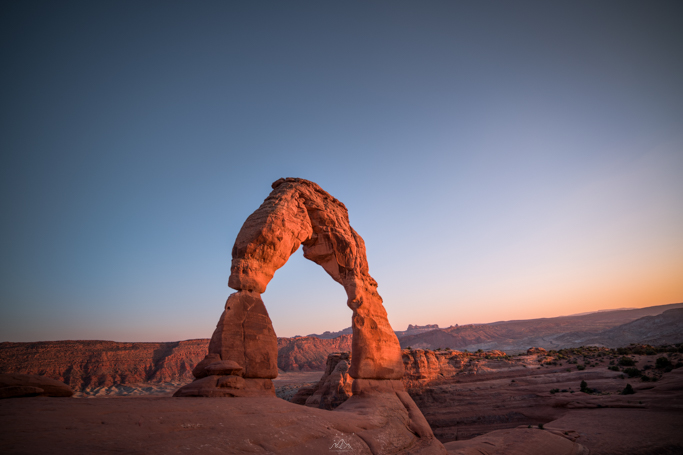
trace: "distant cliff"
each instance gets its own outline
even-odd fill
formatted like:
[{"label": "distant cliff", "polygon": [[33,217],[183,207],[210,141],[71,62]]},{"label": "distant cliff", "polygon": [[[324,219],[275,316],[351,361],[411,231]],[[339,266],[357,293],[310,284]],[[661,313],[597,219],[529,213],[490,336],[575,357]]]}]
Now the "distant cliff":
[{"label": "distant cliff", "polygon": [[108,341],[60,341],[25,343],[0,343],[0,373],[16,373],[44,375],[64,382],[76,391],[119,384],[152,382],[157,383],[181,381],[188,381],[192,379],[191,371],[194,365],[206,355],[209,339],[198,339],[177,342],[155,343],[124,343]]},{"label": "distant cliff", "polygon": [[[22,343],[0,342],[0,373],[38,374],[62,381],[76,391],[123,384],[145,383],[190,382],[193,378],[191,372],[194,367],[207,353],[209,339],[197,339],[188,341],[149,343],[135,342],[128,343],[108,341],[57,341]],[[326,340],[310,337],[278,338],[278,368],[284,371],[323,371],[328,353],[351,350],[351,335]]]},{"label": "distant cliff", "polygon": [[311,337],[278,338],[278,368],[284,371],[324,371],[328,355],[333,352],[350,351],[351,349],[352,335],[342,335],[336,338],[326,339]]}]

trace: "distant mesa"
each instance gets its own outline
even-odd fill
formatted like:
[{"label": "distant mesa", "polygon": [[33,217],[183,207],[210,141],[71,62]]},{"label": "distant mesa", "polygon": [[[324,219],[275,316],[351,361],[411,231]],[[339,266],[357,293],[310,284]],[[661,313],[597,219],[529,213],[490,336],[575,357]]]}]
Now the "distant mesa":
[{"label": "distant mesa", "polygon": [[415,325],[409,324],[407,330],[409,331],[413,330],[428,329],[437,329],[439,328],[438,324],[429,324],[422,326]]}]

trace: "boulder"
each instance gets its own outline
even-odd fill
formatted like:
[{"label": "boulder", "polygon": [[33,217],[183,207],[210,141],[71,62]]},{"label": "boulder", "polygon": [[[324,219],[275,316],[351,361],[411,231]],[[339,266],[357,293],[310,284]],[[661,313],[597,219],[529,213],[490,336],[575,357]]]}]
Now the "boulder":
[{"label": "boulder", "polygon": [[63,382],[43,376],[37,375],[13,374],[0,374],[0,398],[7,398],[31,396],[70,397],[73,395],[73,390]]}]

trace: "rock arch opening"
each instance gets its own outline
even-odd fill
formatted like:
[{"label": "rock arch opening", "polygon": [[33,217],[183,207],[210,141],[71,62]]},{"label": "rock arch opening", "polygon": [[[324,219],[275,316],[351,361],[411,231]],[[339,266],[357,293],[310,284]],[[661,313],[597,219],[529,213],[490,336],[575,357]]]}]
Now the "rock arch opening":
[{"label": "rock arch opening", "polygon": [[278,269],[282,267],[299,247],[303,247],[303,256],[321,266],[333,280],[342,285],[347,295],[347,305],[352,311],[353,342],[350,374],[354,379],[393,380],[402,378],[404,371],[399,342],[390,325],[375,281],[369,274],[364,241],[350,225],[346,206],[314,183],[302,178],[277,179],[272,185],[273,190],[257,210],[248,217],[237,236],[232,252],[231,274],[228,285],[237,291],[230,296],[212,337],[206,358],[196,366],[193,372],[198,380],[176,392],[176,396],[246,396],[272,394],[272,378],[277,377],[277,339],[261,296]]}]

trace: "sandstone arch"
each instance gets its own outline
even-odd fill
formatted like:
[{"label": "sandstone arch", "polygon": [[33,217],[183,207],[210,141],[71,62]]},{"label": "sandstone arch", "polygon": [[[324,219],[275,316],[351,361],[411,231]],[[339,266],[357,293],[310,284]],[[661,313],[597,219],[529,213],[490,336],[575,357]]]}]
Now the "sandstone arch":
[{"label": "sandstone arch", "polygon": [[178,391],[176,396],[246,396],[273,393],[271,379],[277,376],[277,339],[260,294],[265,291],[276,270],[283,266],[294,252],[303,245],[304,256],[322,266],[331,277],[343,286],[347,294],[347,304],[352,311],[353,342],[350,375],[355,379],[401,379],[404,371],[399,343],[388,321],[376,283],[369,273],[364,241],[350,225],[346,207],[316,184],[302,178],[277,179],[272,185],[273,190],[257,210],[248,217],[237,236],[232,252],[231,274],[227,285],[238,291],[230,296],[211,340],[208,355],[193,371],[198,380]]}]

